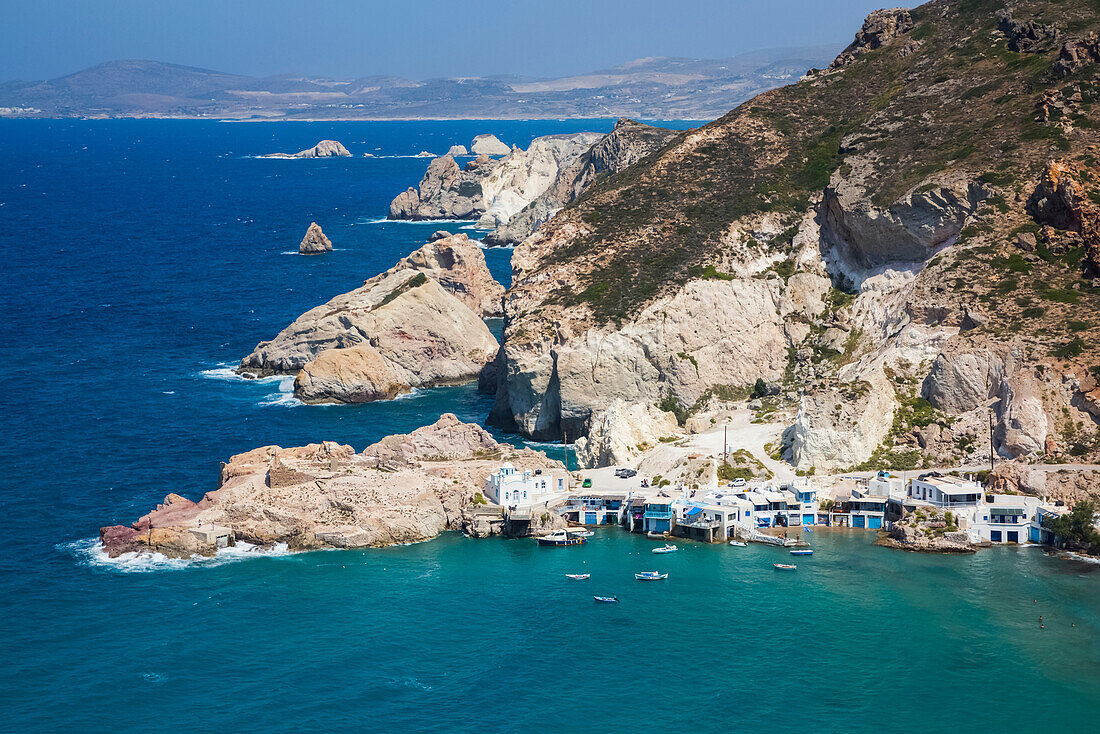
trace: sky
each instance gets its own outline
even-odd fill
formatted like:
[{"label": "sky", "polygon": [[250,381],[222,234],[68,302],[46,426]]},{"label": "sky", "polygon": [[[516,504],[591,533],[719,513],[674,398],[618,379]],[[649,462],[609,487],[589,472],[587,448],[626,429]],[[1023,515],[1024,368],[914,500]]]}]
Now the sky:
[{"label": "sky", "polygon": [[833,44],[838,50],[850,41],[865,15],[883,3],[860,0],[451,0],[185,0],[0,0],[0,80],[55,78],[108,60],[149,59],[257,76],[291,72],[336,78],[389,74],[413,78],[502,75],[554,77],[603,68],[646,56],[722,58],[757,49]]}]

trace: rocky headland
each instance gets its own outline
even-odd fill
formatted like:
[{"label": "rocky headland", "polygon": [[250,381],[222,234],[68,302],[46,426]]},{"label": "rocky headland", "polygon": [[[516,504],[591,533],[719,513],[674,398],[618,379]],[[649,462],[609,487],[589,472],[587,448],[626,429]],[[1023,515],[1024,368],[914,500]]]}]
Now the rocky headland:
[{"label": "rocky headland", "polygon": [[[485,535],[499,533],[502,525],[477,508],[484,507],[481,495],[486,477],[505,460],[521,469],[562,468],[541,453],[498,443],[480,426],[460,422],[454,415],[445,414],[434,424],[405,435],[390,436],[356,454],[352,447],[329,442],[293,448],[267,446],[234,456],[222,466],[218,487],[195,502],[171,493],[160,506],[131,524],[106,527],[99,532],[104,549],[111,558],[127,553],[154,552],[177,558],[217,554],[217,534],[263,547],[284,544],[293,551],[333,548],[364,548],[423,541],[449,530]],[[555,512],[532,522],[531,533],[544,535],[564,525]]]},{"label": "rocky headland", "polygon": [[299,254],[309,255],[312,254],[319,254],[332,251],[333,247],[331,242],[316,222],[312,222],[308,228],[306,234],[300,243],[298,248]]},{"label": "rocky headland", "polygon": [[389,270],[368,280],[361,286],[303,314],[269,341],[261,342],[237,369],[246,376],[295,375],[295,396],[305,402],[363,402],[394,397],[413,388],[462,383],[477,379],[480,372],[493,360],[499,346],[482,318],[497,313],[503,288],[489,275],[481,249],[462,234],[427,243]]},{"label": "rocky headland", "polygon": [[480,226],[494,227],[504,223],[544,192],[557,178],[561,170],[568,167],[602,137],[597,133],[579,133],[570,135],[551,135],[534,139],[527,149],[508,149],[502,158],[494,159],[475,143],[474,150],[479,156],[461,169],[450,154],[432,160],[417,188],[410,188],[396,197],[390,205],[389,218],[418,220],[441,219],[477,219]]},{"label": "rocky headland", "polygon": [[544,222],[567,205],[578,199],[599,176],[619,173],[640,160],[656,152],[675,137],[679,131],[651,126],[624,118],[618,120],[612,132],[602,138],[569,165],[562,168],[545,191],[484,238],[487,244],[501,246],[515,244],[527,238]]},{"label": "rocky headland", "polygon": [[339,157],[351,157],[352,155],[339,141],[331,140],[321,140],[313,147],[291,154],[279,153],[269,154],[262,157],[270,158],[316,158]]}]

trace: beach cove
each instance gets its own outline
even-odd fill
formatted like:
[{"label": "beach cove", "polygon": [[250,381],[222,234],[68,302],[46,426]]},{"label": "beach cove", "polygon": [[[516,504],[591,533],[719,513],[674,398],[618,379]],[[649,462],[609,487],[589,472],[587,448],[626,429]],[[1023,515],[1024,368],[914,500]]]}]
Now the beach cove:
[{"label": "beach cove", "polygon": [[[820,533],[797,575],[777,575],[771,564],[788,558],[780,548],[688,545],[671,557],[651,556],[652,542],[614,529],[600,530],[584,548],[538,549],[533,541],[468,540],[449,533],[431,542],[369,551],[258,554],[243,547],[213,561],[105,563],[91,537],[107,520],[128,523],[173,491],[196,499],[214,486],[219,461],[267,442],[289,447],[329,439],[356,447],[434,422],[443,411],[482,424],[493,401],[469,385],[415,391],[397,400],[358,406],[303,406],[294,401],[284,378],[247,382],[232,373],[235,361],[297,314],[379,272],[419,245],[440,224],[379,221],[392,194],[420,177],[424,163],[411,157],[490,130],[519,145],[546,133],[598,129],[591,121],[560,123],[323,123],[292,126],[159,122],[26,122],[0,125],[14,153],[3,162],[0,216],[10,265],[3,277],[4,348],[11,370],[3,401],[4,497],[11,525],[3,567],[4,618],[19,621],[4,643],[10,727],[45,731],[64,723],[93,731],[197,717],[206,727],[278,728],[289,708],[303,720],[401,731],[479,731],[488,717],[522,728],[558,724],[580,731],[614,728],[628,721],[690,723],[697,731],[758,730],[795,721],[816,731],[878,730],[891,721],[947,732],[985,700],[984,720],[1005,731],[1088,725],[1100,700],[1100,599],[1093,565],[1046,557],[1035,548],[997,548],[969,557],[916,556],[872,547],[873,533]],[[321,161],[258,160],[253,155],[300,148],[329,136],[379,157]],[[322,221],[335,249],[319,262],[289,256],[309,221]],[[490,270],[507,284],[508,250],[486,250]],[[653,567],[671,573],[666,583],[638,585],[632,574]],[[616,594],[620,607],[594,607],[592,594]],[[591,572],[588,582],[568,582],[565,573]]]}]

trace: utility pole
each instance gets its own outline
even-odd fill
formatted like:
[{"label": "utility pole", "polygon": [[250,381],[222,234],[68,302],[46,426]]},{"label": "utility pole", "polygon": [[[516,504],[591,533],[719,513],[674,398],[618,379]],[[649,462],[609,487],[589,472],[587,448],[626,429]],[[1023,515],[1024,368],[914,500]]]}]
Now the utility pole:
[{"label": "utility pole", "polygon": [[724,424],[723,429],[723,464],[727,464],[727,454],[728,450],[727,435],[728,424]]}]

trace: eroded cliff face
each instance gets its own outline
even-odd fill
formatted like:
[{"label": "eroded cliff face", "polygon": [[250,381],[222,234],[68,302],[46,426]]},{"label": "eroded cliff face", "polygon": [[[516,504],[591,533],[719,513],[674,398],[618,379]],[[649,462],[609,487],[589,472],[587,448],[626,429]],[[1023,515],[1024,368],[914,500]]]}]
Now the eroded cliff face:
[{"label": "eroded cliff face", "polygon": [[[329,442],[294,448],[266,446],[232,457],[222,468],[219,486],[196,503],[173,493],[158,508],[128,526],[107,526],[99,533],[105,550],[112,558],[124,553],[154,551],[173,558],[216,554],[216,544],[202,534],[202,528],[227,527],[234,539],[264,546],[285,542],[290,550],[372,547],[427,540],[446,530],[462,530],[480,525],[473,503],[487,476],[507,460],[520,469],[564,468],[541,453],[498,443],[483,429],[446,413],[434,424],[405,435],[390,436],[357,454],[352,447]],[[550,523],[533,527],[535,534],[547,533],[562,523],[555,513]]]},{"label": "eroded cliff face", "polygon": [[574,201],[602,174],[618,173],[642,159],[656,152],[678,134],[678,131],[646,125],[625,118],[617,121],[613,131],[599,140],[587,151],[568,166],[562,167],[555,179],[540,195],[484,238],[488,244],[503,246],[520,242],[529,236],[544,222],[568,204]]},{"label": "eroded cliff face", "polygon": [[553,135],[536,138],[526,150],[515,148],[499,159],[493,159],[484,153],[461,169],[450,154],[432,160],[418,188],[409,188],[390,203],[389,219],[479,219],[480,226],[493,227],[507,223],[510,218],[545,192],[564,169],[568,168],[602,137],[599,133],[579,133],[567,135]]},{"label": "eroded cliff face", "polygon": [[[1067,178],[1047,169],[1053,140],[1060,159],[1095,166],[1094,105],[1100,91],[1087,75],[1065,82],[1057,62],[1064,35],[1051,44],[1023,45],[992,8],[939,0],[918,8],[875,13],[833,66],[790,87],[763,94],[712,124],[683,134],[657,154],[596,182],[517,245],[493,419],[534,437],[556,438],[598,429],[611,402],[673,406],[686,413],[714,386],[743,388],[758,379],[783,383],[779,400],[799,409],[784,442],[785,455],[800,468],[844,468],[862,463],[895,467],[906,460],[976,460],[992,398],[997,450],[1007,456],[1036,456],[1072,447],[1073,455],[1099,455],[1088,348],[1099,334],[1097,286],[1088,278],[1095,227],[1088,174]],[[1085,3],[1059,5],[1068,27],[1097,22]],[[1047,3],[1014,4],[1018,17],[1041,14]]]}]

